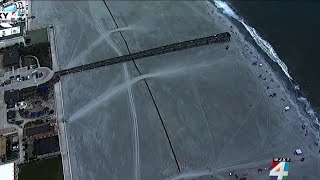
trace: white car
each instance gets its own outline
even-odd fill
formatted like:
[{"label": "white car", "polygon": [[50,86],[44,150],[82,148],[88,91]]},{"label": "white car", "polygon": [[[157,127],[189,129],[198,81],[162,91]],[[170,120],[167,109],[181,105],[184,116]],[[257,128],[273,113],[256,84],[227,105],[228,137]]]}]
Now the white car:
[{"label": "white car", "polygon": [[32,75],[33,75],[37,74],[37,70],[33,70],[35,71],[32,71]]},{"label": "white car", "polygon": [[27,108],[27,103],[22,101],[23,102],[20,102],[16,103],[16,108],[19,109],[23,109]]}]

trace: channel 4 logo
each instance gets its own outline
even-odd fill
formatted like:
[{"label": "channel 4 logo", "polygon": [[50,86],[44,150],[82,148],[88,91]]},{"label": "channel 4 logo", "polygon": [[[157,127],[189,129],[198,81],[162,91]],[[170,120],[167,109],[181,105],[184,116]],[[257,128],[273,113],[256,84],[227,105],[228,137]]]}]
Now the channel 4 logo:
[{"label": "channel 4 logo", "polygon": [[23,21],[26,17],[28,13],[27,6],[25,2],[23,1],[11,2],[11,1],[2,5],[2,8],[0,5],[0,21],[3,22],[9,23],[13,23],[17,21]]},{"label": "channel 4 logo", "polygon": [[274,158],[273,160],[271,169],[270,174],[270,180],[287,180],[288,178],[288,173],[290,162],[290,158]]}]

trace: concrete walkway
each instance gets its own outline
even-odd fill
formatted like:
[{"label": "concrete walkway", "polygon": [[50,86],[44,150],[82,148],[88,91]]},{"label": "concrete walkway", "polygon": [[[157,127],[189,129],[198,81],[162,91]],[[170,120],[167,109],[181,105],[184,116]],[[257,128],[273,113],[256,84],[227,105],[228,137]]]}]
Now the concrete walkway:
[{"label": "concrete walkway", "polygon": [[56,117],[58,125],[59,131],[58,130],[59,136],[59,142],[61,155],[63,167],[64,180],[72,180],[72,174],[70,160],[68,142],[67,133],[66,124],[63,120],[64,113],[63,108],[63,104],[61,86],[61,81],[60,81],[54,85],[55,97],[56,101]]}]

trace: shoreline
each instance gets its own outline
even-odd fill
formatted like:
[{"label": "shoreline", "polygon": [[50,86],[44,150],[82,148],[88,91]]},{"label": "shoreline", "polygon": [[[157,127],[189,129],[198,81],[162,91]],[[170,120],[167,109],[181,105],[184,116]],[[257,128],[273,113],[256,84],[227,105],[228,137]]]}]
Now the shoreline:
[{"label": "shoreline", "polygon": [[[280,81],[283,87],[284,86],[286,91],[289,95],[291,100],[294,101],[294,104],[298,104],[299,112],[303,113],[303,115],[309,119],[310,115],[306,112],[305,108],[305,104],[299,101],[298,98],[302,96],[297,95],[300,93],[300,92],[294,88],[293,84],[292,83],[284,73],[279,65],[273,61],[271,59],[261,48],[259,45],[257,45],[253,38],[251,36],[249,32],[245,29],[241,23],[234,19],[229,18],[230,21],[237,27],[239,31],[243,36],[245,41],[246,41],[251,44],[251,45],[257,52],[259,54],[264,58],[262,58],[270,67],[270,68],[276,76]],[[311,118],[310,121],[312,121]]]},{"label": "shoreline", "polygon": [[[304,124],[310,127],[310,131],[312,134],[314,140],[309,142],[319,142],[319,138],[320,134],[319,128],[305,109],[305,104],[298,100],[299,96],[299,91],[295,88],[290,80],[283,71],[278,71],[281,69],[278,64],[273,61],[261,48],[255,41],[252,36],[246,36],[251,34],[245,29],[242,24],[232,17],[229,16],[222,12],[213,2],[209,1],[214,7],[214,11],[218,13],[222,26],[230,27],[232,26],[231,30],[231,34],[235,35],[239,37],[243,43],[243,46],[247,48],[247,52],[252,52],[251,54],[255,56],[265,65],[262,66],[267,66],[267,69],[272,70],[267,72],[275,76],[274,80],[279,83],[282,89],[285,93],[286,99],[288,99],[290,104],[291,111],[293,110],[300,116],[292,118],[295,123],[296,128],[298,124]],[[315,145],[311,143],[307,145]],[[239,22],[234,24],[234,21]],[[248,61],[252,61],[249,58]],[[240,23],[242,25],[239,27]],[[310,150],[312,148],[309,146]],[[235,38],[235,36],[232,37]]]},{"label": "shoreline", "polygon": [[[263,6],[264,3],[260,4],[260,2],[248,3],[249,7],[245,8],[246,4],[238,3],[230,1],[229,5],[234,11],[244,22],[252,27],[257,31],[259,36],[263,39],[271,44],[281,59],[285,62],[287,66],[290,66],[289,70],[292,75],[294,80],[293,84],[297,85],[301,88],[297,93],[298,97],[302,96],[306,98],[309,102],[307,103],[301,102],[308,105],[310,103],[313,111],[320,117],[320,108],[319,95],[317,90],[318,86],[314,84],[308,84],[307,80],[308,81],[316,81],[316,76],[311,76],[310,72],[316,71],[314,69],[310,71],[310,65],[315,66],[319,66],[315,64],[315,60],[310,60],[305,61],[304,59],[316,58],[309,55],[309,53],[313,53],[313,51],[309,52],[303,49],[299,50],[302,46],[308,49],[312,48],[314,45],[308,45],[309,43],[305,45],[299,45],[299,44],[292,46],[291,43],[285,44],[290,41],[289,37],[281,38],[281,34],[273,32],[271,27],[279,25],[283,32],[290,30],[285,28],[293,20],[289,20],[289,22],[281,23],[280,19],[283,21],[286,16],[295,15],[298,7],[298,3],[292,3],[292,7],[282,13],[284,14],[282,15],[278,13],[279,7],[283,6],[287,3],[280,3],[278,7],[273,3],[268,3],[265,5],[269,8],[275,5],[275,9],[271,10],[269,14],[264,14],[271,18],[274,18],[281,15],[278,20],[272,21],[269,23],[260,18],[262,14],[256,16],[255,18],[254,14],[260,11],[254,10],[250,11],[249,9],[255,6],[259,6],[258,9],[261,8],[260,5]],[[307,35],[306,39],[299,36],[304,33],[301,29],[306,29],[304,28],[298,28],[298,30],[290,33],[290,38],[298,37],[296,39],[304,39],[299,43],[303,44],[309,41],[310,37]],[[301,21],[305,20],[307,21],[306,17],[297,16],[292,19],[298,18],[297,22],[301,27]],[[293,47],[298,48],[295,52],[290,53],[293,49]],[[305,67],[301,67],[304,63],[309,65]],[[300,10],[303,11],[307,11],[307,7]],[[306,15],[310,18],[311,12]],[[273,12],[277,14],[277,16],[272,14]],[[307,72],[304,76],[303,71]],[[262,21],[260,26],[259,20]],[[313,34],[311,31],[309,34]],[[265,13],[264,11],[260,13]],[[304,109],[306,108],[304,105]],[[305,5],[308,6],[309,4]],[[270,27],[271,29],[267,28]]]},{"label": "shoreline", "polygon": [[[304,94],[302,89],[301,91],[297,82],[286,74],[281,68],[279,64],[273,61],[263,49],[259,46],[251,35],[249,31],[245,28],[243,24],[236,19],[223,12],[222,12],[221,8],[217,7],[213,0],[209,2],[212,3],[219,12],[221,16],[229,21],[228,23],[236,27],[237,31],[241,34],[242,38],[251,45],[253,49],[257,52],[268,65],[273,72],[280,81],[280,82],[284,87],[290,98],[294,103],[297,107],[298,111],[303,114],[303,116],[313,123],[313,129],[320,130],[319,123],[315,123],[315,119],[318,119],[317,112],[313,107],[313,105]],[[317,114],[314,116],[310,115],[307,110],[310,103],[311,105],[311,110]],[[234,11],[231,13],[235,13],[235,16],[238,16],[237,11],[233,9],[233,7],[227,2],[229,6]],[[299,98],[304,98],[307,102],[302,102]],[[248,24],[245,19],[242,19],[244,23]]]},{"label": "shoreline", "polygon": [[[293,99],[298,105],[302,112],[308,117],[314,118],[312,120],[316,118],[319,118],[320,111],[320,107],[315,105],[314,104],[306,94],[300,86],[296,81],[296,80],[292,78],[292,79],[288,78],[281,68],[279,64],[275,63],[262,48],[258,45],[245,27],[237,20],[231,17],[227,18],[234,23],[240,30],[241,34],[243,34],[245,38],[245,40],[252,44],[258,51],[266,60],[267,62],[272,68],[281,80],[288,90],[288,93],[295,99]],[[228,3],[233,10],[238,16],[238,12],[232,5],[232,3]],[[315,113],[315,117],[311,117],[311,115],[307,112],[311,110]],[[245,19],[242,20],[247,24],[251,23]],[[260,37],[263,38],[259,32],[257,32]],[[319,125],[318,130],[320,130],[320,126]],[[299,87],[298,89],[295,87]],[[304,100],[299,100],[302,99]]]}]

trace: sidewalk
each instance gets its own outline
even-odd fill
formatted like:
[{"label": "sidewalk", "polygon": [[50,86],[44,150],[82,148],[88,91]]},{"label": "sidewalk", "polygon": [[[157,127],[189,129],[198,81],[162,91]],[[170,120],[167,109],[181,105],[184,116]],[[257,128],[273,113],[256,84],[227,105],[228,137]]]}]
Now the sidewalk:
[{"label": "sidewalk", "polygon": [[31,28],[31,19],[32,21],[31,17],[30,19],[27,18],[32,16],[31,13],[31,1],[30,0],[26,0],[26,6],[28,6],[28,12],[26,20],[26,29],[28,32]]},{"label": "sidewalk", "polygon": [[[52,68],[54,72],[59,71],[59,67],[56,55],[56,52],[55,41],[54,26],[52,24],[48,29],[47,27],[48,35],[48,39],[50,43],[51,52],[52,60]],[[53,27],[53,28],[50,28],[51,27]]]},{"label": "sidewalk", "polygon": [[57,121],[59,129],[58,133],[59,135],[59,142],[61,154],[63,168],[64,180],[72,180],[72,176],[70,160],[68,145],[67,132],[65,121],[64,123],[62,119],[63,117],[63,106],[61,88],[61,81],[60,81],[54,85],[54,89],[56,102],[56,109]]}]

